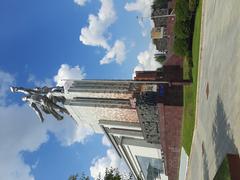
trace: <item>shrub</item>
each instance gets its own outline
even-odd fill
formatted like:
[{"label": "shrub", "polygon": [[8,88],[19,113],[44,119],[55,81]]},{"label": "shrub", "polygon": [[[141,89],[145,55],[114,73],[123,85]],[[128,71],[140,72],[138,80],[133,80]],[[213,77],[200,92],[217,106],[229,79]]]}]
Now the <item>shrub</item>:
[{"label": "shrub", "polygon": [[189,56],[191,55],[190,50],[190,40],[192,35],[191,30],[191,14],[189,10],[189,0],[177,0],[175,9],[176,13],[176,22],[174,27],[174,31],[175,39],[173,49],[176,54],[180,56]]},{"label": "shrub", "polygon": [[189,45],[188,41],[190,40],[186,39],[175,38],[174,43],[173,49],[176,55],[183,56],[189,56],[190,52],[189,54],[189,48],[188,50]]},{"label": "shrub", "polygon": [[199,2],[198,0],[189,0],[189,9],[191,12],[195,12]]},{"label": "shrub", "polygon": [[189,0],[189,10],[192,12],[194,12],[196,7],[196,0]]},{"label": "shrub", "polygon": [[161,67],[159,68],[157,68],[156,71],[161,72],[159,73],[163,72],[163,68]]},{"label": "shrub", "polygon": [[156,61],[162,64],[166,59],[166,56],[164,55],[159,55],[161,56],[157,56],[155,59]]},{"label": "shrub", "polygon": [[175,20],[180,21],[187,21],[189,20],[191,16],[190,15],[188,0],[177,0],[175,9],[176,11],[176,17],[177,19]]},{"label": "shrub", "polygon": [[166,8],[167,6],[168,0],[154,0],[152,6],[152,8],[153,10],[159,8]]},{"label": "shrub", "polygon": [[186,39],[190,37],[191,36],[190,21],[176,21],[174,28],[174,33],[177,38],[182,39]]}]

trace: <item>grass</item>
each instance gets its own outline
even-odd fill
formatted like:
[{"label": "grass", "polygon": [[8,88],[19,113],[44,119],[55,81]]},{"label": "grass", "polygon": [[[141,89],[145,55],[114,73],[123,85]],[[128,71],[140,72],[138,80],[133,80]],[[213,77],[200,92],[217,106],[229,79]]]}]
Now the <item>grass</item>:
[{"label": "grass", "polygon": [[229,168],[227,157],[226,156],[222,163],[219,169],[218,170],[217,174],[215,175],[214,180],[231,180],[231,178]]},{"label": "grass", "polygon": [[182,145],[184,148],[187,154],[190,155],[192,141],[195,122],[196,97],[198,69],[199,55],[200,40],[201,24],[202,4],[202,0],[200,0],[196,12],[194,30],[193,38],[192,53],[192,61],[193,65],[191,67],[189,64],[190,58],[185,58],[184,63],[184,78],[189,78],[189,72],[191,72],[193,81],[193,84],[189,86],[185,86],[184,89],[184,113],[183,118],[182,139]]}]

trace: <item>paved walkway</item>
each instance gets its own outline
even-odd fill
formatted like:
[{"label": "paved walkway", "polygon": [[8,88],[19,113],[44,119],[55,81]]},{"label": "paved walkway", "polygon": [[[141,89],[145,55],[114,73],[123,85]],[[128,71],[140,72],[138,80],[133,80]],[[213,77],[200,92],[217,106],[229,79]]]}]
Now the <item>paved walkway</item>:
[{"label": "paved walkway", "polygon": [[[198,91],[197,106],[196,123],[189,165],[187,177],[188,180],[208,180],[208,179],[212,180],[226,153],[235,153],[240,151],[240,0],[204,0],[203,6],[202,37],[201,47],[202,45],[200,68],[199,66],[200,73]],[[207,96],[207,91],[209,91],[209,95]]]}]

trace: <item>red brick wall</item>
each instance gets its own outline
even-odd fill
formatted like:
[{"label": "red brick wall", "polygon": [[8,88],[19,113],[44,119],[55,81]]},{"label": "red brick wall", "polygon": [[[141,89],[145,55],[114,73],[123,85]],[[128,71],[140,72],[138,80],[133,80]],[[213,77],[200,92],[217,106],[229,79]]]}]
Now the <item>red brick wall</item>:
[{"label": "red brick wall", "polygon": [[174,81],[182,81],[183,77],[183,70],[180,66],[176,65],[172,65],[170,66],[165,66],[163,67],[164,77],[165,80]]},{"label": "red brick wall", "polygon": [[175,17],[168,17],[167,26],[167,33],[169,37],[168,40],[168,47],[167,45],[168,51],[168,57],[172,55],[173,54],[174,54],[173,50],[174,38],[174,32],[173,32],[176,19]]},{"label": "red brick wall", "polygon": [[155,80],[159,79],[160,75],[160,73],[156,71],[136,71],[136,78],[135,76],[134,80],[140,80],[138,81],[143,80],[147,80],[152,81],[150,80]]},{"label": "red brick wall", "polygon": [[168,175],[168,179],[171,180],[177,180],[178,178],[179,171],[180,151],[180,147],[181,127],[182,121],[183,107],[179,106],[165,106],[161,104],[158,105],[159,114],[164,113],[164,115],[160,115],[160,121],[159,125],[160,131],[160,136],[161,138],[160,143],[163,149],[165,159],[165,163],[166,173]]},{"label": "red brick wall", "polygon": [[235,155],[229,154],[227,155],[229,166],[231,177],[232,180],[240,180],[240,172],[239,174],[240,166],[240,160],[239,155]]},{"label": "red brick wall", "polygon": [[166,66],[176,65],[182,67],[183,65],[183,58],[174,54],[173,55],[169,55],[166,61],[165,60],[163,65]]},{"label": "red brick wall", "polygon": [[163,66],[163,72],[155,71],[136,71],[136,77],[135,75],[134,80],[140,80],[138,81],[145,80],[158,80],[175,81],[182,81],[183,79],[183,70],[181,66],[177,65],[171,65],[167,66]]}]

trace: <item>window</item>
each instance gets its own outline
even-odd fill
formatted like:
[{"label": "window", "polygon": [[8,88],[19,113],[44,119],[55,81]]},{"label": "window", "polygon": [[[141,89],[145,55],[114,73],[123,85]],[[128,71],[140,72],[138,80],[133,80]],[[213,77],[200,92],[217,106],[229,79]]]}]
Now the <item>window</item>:
[{"label": "window", "polygon": [[164,173],[163,164],[163,163],[161,159],[146,157],[140,156],[136,156],[136,157],[141,168],[143,174],[146,180],[154,180],[158,177],[160,177],[160,174]]}]

